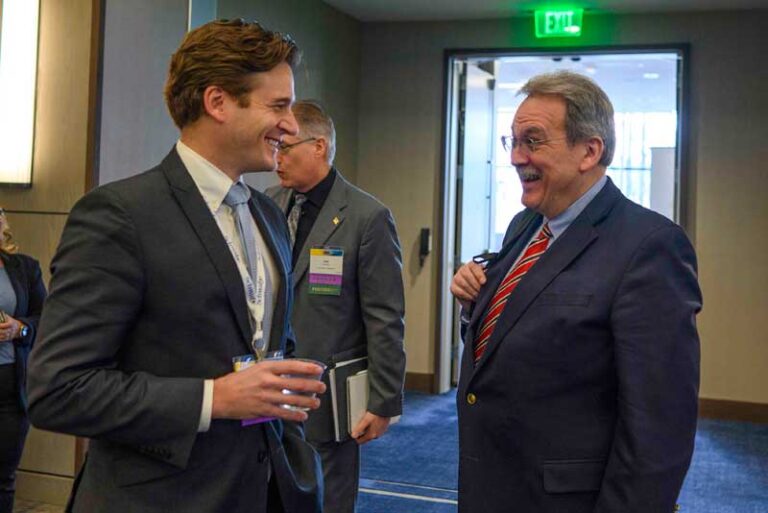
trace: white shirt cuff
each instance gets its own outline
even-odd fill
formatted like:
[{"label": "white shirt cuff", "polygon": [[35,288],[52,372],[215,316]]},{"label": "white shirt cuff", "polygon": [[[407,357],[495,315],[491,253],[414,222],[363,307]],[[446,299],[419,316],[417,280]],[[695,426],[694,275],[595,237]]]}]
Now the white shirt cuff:
[{"label": "white shirt cuff", "polygon": [[206,379],[204,382],[204,392],[200,418],[198,429],[198,432],[207,432],[210,428],[212,413],[213,391],[214,384],[212,379]]}]

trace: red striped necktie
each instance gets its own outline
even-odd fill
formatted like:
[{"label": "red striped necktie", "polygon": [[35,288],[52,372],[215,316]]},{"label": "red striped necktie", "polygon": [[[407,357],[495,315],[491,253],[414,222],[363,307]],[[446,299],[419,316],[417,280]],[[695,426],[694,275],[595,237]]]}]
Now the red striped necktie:
[{"label": "red striped necktie", "polygon": [[499,317],[509,297],[524,276],[533,266],[546,250],[553,235],[546,222],[535,238],[529,244],[518,261],[508,272],[491,300],[490,305],[481,325],[481,327],[475,340],[474,351],[474,360],[475,364],[479,361],[486,349]]}]

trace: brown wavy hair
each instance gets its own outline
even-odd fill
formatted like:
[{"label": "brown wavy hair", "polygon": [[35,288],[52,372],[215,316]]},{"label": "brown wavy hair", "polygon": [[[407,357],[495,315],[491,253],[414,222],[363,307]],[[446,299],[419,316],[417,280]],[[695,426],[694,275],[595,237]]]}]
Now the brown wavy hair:
[{"label": "brown wavy hair", "polygon": [[14,240],[5,212],[1,207],[0,209],[0,231],[1,235],[0,244],[0,251],[8,254],[12,254],[18,252],[18,247]]},{"label": "brown wavy hair", "polygon": [[177,127],[182,128],[200,118],[203,113],[203,93],[208,86],[216,85],[238,100],[238,105],[248,107],[248,95],[253,85],[251,78],[252,73],[269,71],[284,61],[294,69],[301,59],[300,50],[290,36],[265,29],[258,23],[238,19],[213,21],[201,26],[187,34],[178,49],[172,56],[164,92],[166,104]]}]

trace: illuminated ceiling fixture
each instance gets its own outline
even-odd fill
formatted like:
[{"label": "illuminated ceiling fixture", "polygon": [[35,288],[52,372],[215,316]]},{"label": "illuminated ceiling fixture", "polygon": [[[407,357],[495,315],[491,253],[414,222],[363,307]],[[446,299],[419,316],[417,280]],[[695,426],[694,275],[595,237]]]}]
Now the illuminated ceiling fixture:
[{"label": "illuminated ceiling fixture", "polygon": [[525,83],[525,81],[521,81],[517,82],[499,82],[495,85],[497,89],[504,89],[518,91]]},{"label": "illuminated ceiling fixture", "polygon": [[643,74],[643,78],[649,80],[655,80],[660,78],[660,74],[659,73],[651,72],[647,72]]},{"label": "illuminated ceiling fixture", "polygon": [[551,8],[544,10],[535,10],[535,32],[537,38],[568,37],[580,37],[582,33],[583,8],[574,8],[564,7],[562,8]]},{"label": "illuminated ceiling fixture", "polygon": [[32,160],[34,129],[38,42],[39,12],[40,0],[0,0],[1,11],[0,18],[0,113],[0,185],[31,187]]}]

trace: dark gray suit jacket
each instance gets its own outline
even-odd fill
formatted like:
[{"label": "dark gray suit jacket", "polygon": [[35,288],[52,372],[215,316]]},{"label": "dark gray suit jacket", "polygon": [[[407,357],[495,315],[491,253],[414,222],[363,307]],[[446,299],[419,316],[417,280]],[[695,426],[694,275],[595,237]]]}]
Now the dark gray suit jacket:
[{"label": "dark gray suit jacket", "polygon": [[[295,354],[329,363],[340,355],[354,353],[356,349],[369,357],[370,392],[368,410],[383,417],[401,415],[405,364],[403,344],[404,328],[404,300],[401,250],[391,212],[375,198],[349,183],[337,172],[334,183],[293,268],[295,303],[292,320],[297,342]],[[309,294],[309,251],[312,246],[334,246],[344,249],[342,288],[340,297]],[[311,413],[306,424],[307,438],[315,443],[334,440],[330,392],[325,393],[319,410]],[[285,212],[293,193],[290,189],[275,187],[265,191]]]},{"label": "dark gray suit jacket", "polygon": [[[41,428],[91,438],[87,460],[77,480],[70,507],[77,512],[258,512],[267,511],[267,477],[270,464],[287,512],[319,511],[319,463],[297,424],[276,422],[243,428],[237,420],[213,420],[209,432],[197,433],[205,380],[232,372],[232,357],[249,353],[251,333],[241,277],[219,227],[175,150],[157,167],[143,174],[98,188],[81,199],[70,213],[52,268],[51,293],[46,302],[30,363],[29,392],[31,422]],[[289,320],[292,295],[289,270],[291,255],[284,216],[265,196],[254,192],[250,207],[281,274],[269,347],[293,352]]]},{"label": "dark gray suit jacket", "polygon": [[510,296],[480,361],[475,365],[472,357],[473,341],[489,303],[505,274],[540,225],[542,217],[527,209],[511,222],[500,255],[486,267],[487,281],[480,292],[468,326],[457,397],[459,420],[459,512],[503,513],[512,505],[520,511],[547,513],[671,513],[691,459],[696,428],[699,369],[699,342],[695,321],[702,299],[697,281],[695,252],[682,229],[671,221],[626,199],[610,181],[528,272]]}]

